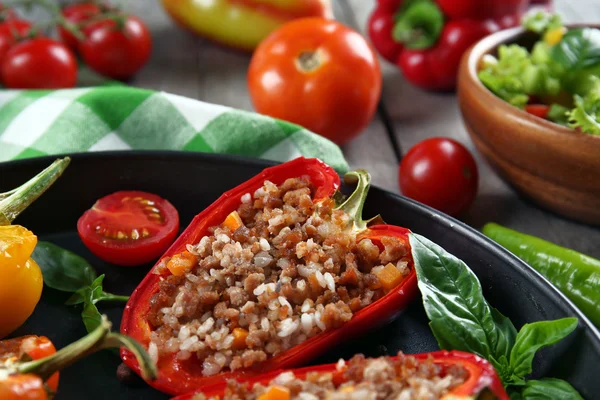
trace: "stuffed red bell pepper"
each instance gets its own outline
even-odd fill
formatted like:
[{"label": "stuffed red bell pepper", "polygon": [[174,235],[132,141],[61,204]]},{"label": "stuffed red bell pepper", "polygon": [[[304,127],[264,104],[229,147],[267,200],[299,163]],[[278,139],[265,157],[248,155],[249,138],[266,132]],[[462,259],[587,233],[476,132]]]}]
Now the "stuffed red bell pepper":
[{"label": "stuffed red bell pepper", "polygon": [[482,38],[496,31],[517,25],[523,12],[528,4],[529,0],[380,0],[369,20],[369,35],[374,46],[382,56],[399,67],[408,81],[419,87],[429,90],[451,90],[455,88],[459,63],[462,55],[469,47]]},{"label": "stuffed red bell pepper", "polygon": [[[345,178],[358,186],[344,202],[337,190],[341,181],[334,170],[318,160],[299,158],[265,170],[259,175],[228,192],[197,216],[132,294],[124,312],[121,328],[123,332],[141,342],[158,364],[159,378],[151,384],[158,389],[171,394],[181,394],[229,378],[255,375],[267,371],[300,366],[341,342],[387,322],[406,306],[416,293],[416,277],[405,228],[383,224],[379,217],[364,222],[360,217],[371,179],[366,171],[349,172]],[[122,351],[122,358],[127,365],[137,371],[137,364],[127,351]]]},{"label": "stuffed red bell pepper", "polygon": [[480,398],[508,400],[508,397],[492,365],[484,359],[472,354],[456,351],[441,351],[408,356],[400,353],[395,357],[385,357],[366,359],[362,355],[358,355],[346,362],[342,360],[336,364],[324,365],[286,371],[277,371],[243,381],[230,381],[201,389],[199,392],[178,397],[173,400],[224,400],[243,399],[250,400],[335,399],[408,399],[415,398],[438,399],[471,399]]}]

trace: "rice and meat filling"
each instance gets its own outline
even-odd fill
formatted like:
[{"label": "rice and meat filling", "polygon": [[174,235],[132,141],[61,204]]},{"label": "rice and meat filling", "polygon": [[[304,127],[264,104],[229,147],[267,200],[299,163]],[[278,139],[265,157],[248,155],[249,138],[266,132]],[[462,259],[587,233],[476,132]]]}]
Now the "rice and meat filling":
[{"label": "rice and meat filling", "polygon": [[[335,373],[312,372],[303,377],[296,377],[293,372],[284,372],[265,385],[257,384],[250,388],[233,380],[228,382],[224,397],[220,400],[322,400],[432,400],[439,399],[468,380],[468,371],[458,366],[444,367],[434,363],[431,357],[422,361],[400,353],[396,359],[386,358],[366,359],[361,355],[355,356],[346,363],[342,360],[338,364]],[[198,394],[192,400],[208,400],[203,394]]]},{"label": "rice and meat filling", "polygon": [[167,268],[174,274],[160,281],[159,290],[151,299],[148,320],[152,329],[149,353],[155,359],[171,354],[182,360],[195,357],[202,361],[204,375],[214,375],[227,368],[233,370],[249,367],[300,343],[326,329],[338,327],[351,319],[353,313],[377,300],[409,274],[407,246],[395,237],[381,238],[381,249],[369,239],[357,237],[352,230],[350,217],[343,211],[334,209],[335,203],[330,198],[313,203],[314,188],[305,178],[293,178],[278,186],[268,181],[254,193],[243,194],[238,212],[231,213],[221,225],[211,228],[211,235],[203,237],[197,245],[188,245],[188,251],[161,262],[154,271],[160,274]]}]

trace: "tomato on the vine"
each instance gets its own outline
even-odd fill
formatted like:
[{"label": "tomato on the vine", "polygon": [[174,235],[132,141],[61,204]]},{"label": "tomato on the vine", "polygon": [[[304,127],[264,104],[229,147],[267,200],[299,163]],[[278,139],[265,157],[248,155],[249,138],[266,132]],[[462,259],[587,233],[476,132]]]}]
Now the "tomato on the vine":
[{"label": "tomato on the vine", "polygon": [[80,238],[89,250],[101,259],[114,264],[126,266],[140,265],[158,258],[166,250],[176,237],[179,227],[179,216],[177,211],[171,203],[156,195],[140,191],[119,191],[100,199],[80,217],[77,227]]},{"label": "tomato on the vine", "polygon": [[[151,52],[152,44],[150,32],[144,23],[138,17],[125,15],[106,19],[88,24],[83,30],[85,39],[79,43],[79,51],[86,64],[96,71],[106,76],[116,79],[127,79],[134,75],[147,61]],[[121,21],[114,20],[121,17]]]},{"label": "tomato on the vine", "polygon": [[[64,18],[64,19],[81,29],[83,24],[98,15],[102,12],[101,8],[95,3],[76,3],[63,8],[61,12]],[[75,51],[78,49],[79,41],[73,34],[63,27],[59,25],[58,30],[61,40],[70,48]]]},{"label": "tomato on the vine", "polygon": [[261,43],[253,55],[248,74],[248,86],[255,109],[260,113],[298,124],[339,144],[344,144],[360,133],[370,121],[376,109],[381,91],[381,72],[374,50],[359,33],[337,22],[319,18],[304,18],[287,23],[275,31]]},{"label": "tomato on the vine", "polygon": [[16,44],[19,37],[22,36],[26,36],[29,32],[32,25],[27,21],[23,20],[13,19],[14,20],[9,20],[0,24],[0,65],[1,65],[7,52],[11,49],[10,48]]},{"label": "tomato on the vine", "polygon": [[399,181],[401,190],[404,195],[453,216],[460,214],[471,204],[476,194],[478,185],[478,171],[475,161],[470,153],[463,145],[449,138],[429,138],[417,144],[405,155],[400,164]]},{"label": "tomato on the vine", "polygon": [[74,87],[77,79],[77,63],[74,55],[63,43],[44,37],[37,37],[15,44],[6,54],[1,69],[2,81],[6,87],[17,89],[53,89]]}]

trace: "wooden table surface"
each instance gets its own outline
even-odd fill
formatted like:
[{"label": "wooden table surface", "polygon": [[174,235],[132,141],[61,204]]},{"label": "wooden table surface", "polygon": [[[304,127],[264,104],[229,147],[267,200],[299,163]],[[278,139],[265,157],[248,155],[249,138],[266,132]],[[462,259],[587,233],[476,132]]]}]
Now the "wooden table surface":
[{"label": "wooden table surface", "polygon": [[[351,166],[365,168],[371,172],[376,185],[395,192],[399,191],[397,180],[398,156],[423,139],[435,136],[449,136],[466,145],[476,157],[480,175],[478,196],[469,211],[460,219],[479,230],[486,222],[493,221],[546,239],[600,258],[600,229],[573,222],[541,209],[522,198],[496,175],[476,151],[463,126],[455,95],[428,93],[410,86],[395,68],[382,61],[384,80],[380,111],[363,134],[342,149]],[[169,92],[209,102],[248,110],[252,109],[246,86],[246,70],[250,59],[249,55],[222,48],[181,30],[172,23],[156,0],[131,0],[127,3],[129,9],[146,21],[153,33],[154,49],[150,62],[130,84],[137,86]],[[367,19],[374,5],[375,0],[333,0],[337,19],[364,32]],[[566,22],[599,22],[600,8],[596,0],[556,0],[556,7]],[[391,138],[395,138],[400,148],[394,148]]]}]

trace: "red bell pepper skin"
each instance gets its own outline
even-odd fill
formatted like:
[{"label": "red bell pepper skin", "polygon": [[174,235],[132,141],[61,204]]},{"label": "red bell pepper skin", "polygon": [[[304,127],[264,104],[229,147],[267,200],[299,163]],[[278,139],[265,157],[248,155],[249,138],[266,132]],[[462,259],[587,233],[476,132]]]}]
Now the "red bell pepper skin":
[{"label": "red bell pepper skin", "polygon": [[399,67],[408,81],[419,87],[429,90],[447,91],[455,88],[458,68],[462,55],[469,47],[482,38],[499,30],[515,26],[519,23],[520,17],[530,0],[434,0],[444,16],[444,26],[432,47],[424,49],[410,49],[409,46],[395,39],[393,35],[399,13],[406,0],[380,0],[369,20],[368,30],[372,43],[382,57]]},{"label": "red bell pepper skin", "polygon": [[[290,349],[259,364],[253,369],[230,371],[206,377],[201,374],[202,366],[197,360],[191,359],[183,361],[170,357],[162,357],[158,363],[159,378],[149,384],[159,390],[171,394],[182,394],[229,379],[239,379],[243,377],[250,377],[270,371],[301,366],[340,343],[389,322],[415,298],[417,290],[416,272],[411,267],[411,272],[397,287],[375,302],[355,313],[350,321],[339,328],[323,332]],[[267,180],[279,185],[289,178],[307,176],[317,189],[313,201],[318,202],[333,196],[340,184],[339,176],[332,168],[316,159],[306,159],[301,157],[286,163],[265,169],[262,173],[224,194],[211,205],[195,217],[183,233],[167,251],[163,257],[172,256],[186,250],[186,245],[196,243],[209,233],[209,228],[221,224],[225,218],[241,204],[241,196],[256,191]],[[146,318],[151,297],[157,292],[159,281],[171,272],[165,271],[163,276],[150,272],[133,292],[125,308],[121,324],[121,332],[131,337],[147,347],[149,343],[150,328]],[[394,236],[409,246],[408,237],[409,229],[381,224],[371,226],[357,233],[358,237],[371,239],[376,245],[383,247],[379,239],[383,236]],[[137,362],[130,352],[122,349],[121,356],[125,364],[138,373],[139,369]],[[413,266],[411,259],[408,266]]]},{"label": "red bell pepper skin", "polygon": [[[509,398],[501,382],[492,365],[486,360],[473,354],[460,351],[438,351],[431,353],[424,353],[410,356],[423,361],[429,357],[433,358],[434,363],[445,367],[458,366],[466,369],[469,375],[464,383],[447,394],[445,398],[474,398],[486,388],[494,394],[496,399],[503,400],[508,400]],[[172,400],[190,400],[195,394],[202,393],[208,398],[217,396],[224,397],[226,382],[213,385],[203,388],[197,392],[187,394],[173,398]],[[316,372],[321,373],[337,373],[337,364],[327,364],[325,365],[313,366],[291,370],[298,379],[305,379],[307,374]],[[279,370],[270,372],[244,380],[239,381],[247,384],[249,389],[256,383],[266,385],[286,370]],[[398,357],[390,357],[394,359]]]}]

